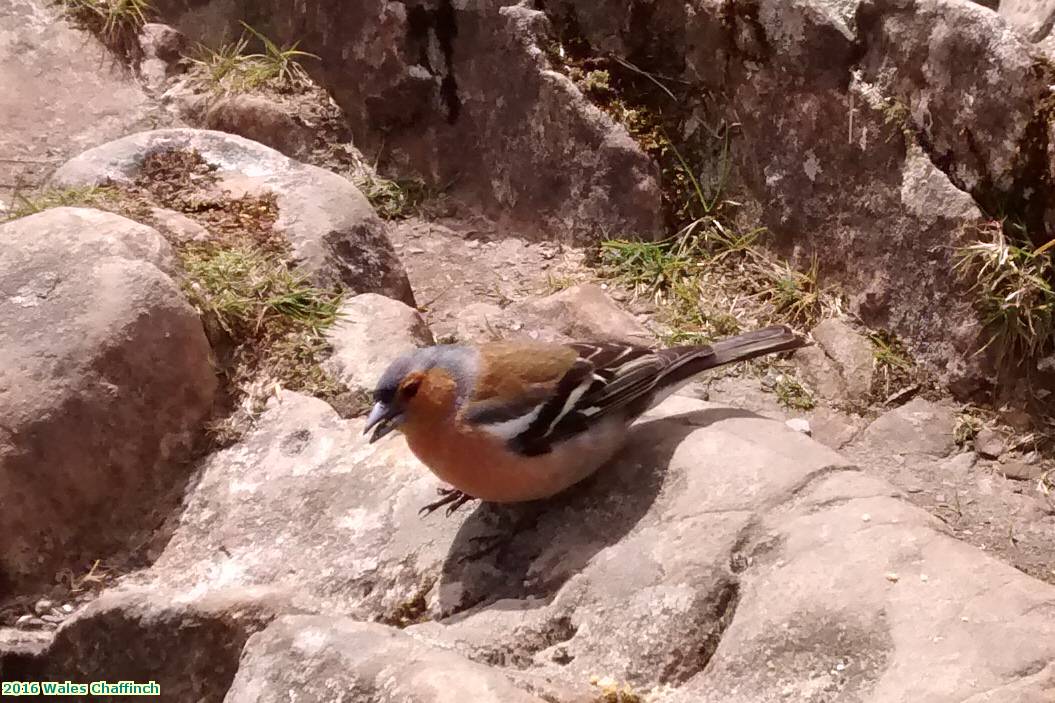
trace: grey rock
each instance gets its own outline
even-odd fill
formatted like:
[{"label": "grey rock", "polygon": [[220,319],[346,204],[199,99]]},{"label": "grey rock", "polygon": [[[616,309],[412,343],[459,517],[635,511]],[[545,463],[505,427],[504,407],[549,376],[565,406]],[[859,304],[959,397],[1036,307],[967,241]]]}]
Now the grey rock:
[{"label": "grey rock", "polygon": [[212,101],[204,113],[203,126],[209,129],[233,133],[264,144],[292,157],[304,155],[310,150],[314,137],[312,130],[300,122],[287,106],[266,96],[240,93],[224,96]]},{"label": "grey rock", "polygon": [[813,345],[796,350],[792,356],[796,365],[808,387],[820,397],[829,400],[837,402],[845,402],[848,398],[846,382],[834,360],[829,357],[819,345]]},{"label": "grey rock", "polygon": [[421,313],[399,301],[376,294],[367,293],[350,298],[341,306],[339,320],[327,334],[327,340],[334,350],[323,366],[350,388],[371,393],[390,362],[404,353],[435,343]]},{"label": "grey rock", "polygon": [[[1055,657],[1053,589],[945,535],[942,523],[899,499],[893,487],[845,464],[843,457],[777,422],[675,395],[634,427],[622,457],[584,484],[547,502],[514,506],[486,506],[422,520],[415,513],[437,484],[397,440],[370,445],[360,436],[361,420],[342,421],[321,401],[282,392],[248,437],[206,461],[175,534],[154,566],[125,580],[125,591],[156,594],[174,624],[186,618],[178,613],[211,594],[236,594],[265,587],[279,595],[267,613],[309,612],[323,617],[279,625],[250,642],[231,694],[245,697],[321,685],[296,676],[306,670],[330,671],[336,689],[350,691],[378,680],[374,661],[398,668],[412,657],[460,672],[465,686],[501,686],[526,676],[574,688],[598,674],[629,682],[642,694],[668,686],[668,701],[809,700],[817,685],[873,702],[919,694],[928,700],[959,701],[987,690],[1013,690],[1030,663]],[[175,654],[166,668],[200,695],[233,674],[245,626],[222,648],[194,644],[216,629],[163,627],[156,638],[147,617],[113,633],[137,642],[166,643]],[[69,644],[52,647],[33,670],[79,670],[59,653],[99,636],[101,622],[79,612],[60,630]],[[94,648],[90,668],[155,676],[154,670],[132,667],[117,646]],[[405,635],[334,619],[343,617],[409,624]],[[417,687],[420,679],[388,678],[392,686]],[[501,670],[486,673],[453,654]]]},{"label": "grey rock", "polygon": [[[654,165],[623,128],[586,100],[570,80],[552,69],[544,50],[552,45],[549,22],[541,11],[491,0],[477,5],[410,7],[372,0],[354,4],[326,3],[310,7],[282,2],[257,3],[245,0],[188,9],[185,3],[163,0],[158,9],[190,37],[203,41],[241,32],[237,21],[258,11],[267,14],[275,41],[291,43],[322,58],[303,65],[346,112],[356,146],[367,154],[383,154],[382,169],[421,175],[437,185],[455,184],[456,191],[529,233],[583,243],[597,243],[603,232],[651,236],[661,231],[661,198]],[[503,68],[502,80],[495,81],[494,66]],[[449,37],[443,27],[458,27]]]},{"label": "grey rock", "polygon": [[826,356],[832,360],[845,384],[848,398],[852,400],[863,400],[869,396],[874,372],[874,357],[872,345],[869,340],[843,321],[836,319],[828,319],[820,323],[811,330],[811,334]]},{"label": "grey rock", "polygon": [[553,341],[592,340],[625,342],[647,346],[655,346],[655,339],[635,317],[621,308],[596,284],[580,284],[544,297],[526,300],[502,308],[493,304],[479,303],[469,306],[458,316],[457,325],[459,341],[480,342],[512,338]]},{"label": "grey rock", "polygon": [[159,587],[148,591],[131,588],[112,588],[65,622],[52,637],[18,651],[4,646],[0,638],[0,666],[7,676],[28,680],[130,680],[140,682],[157,681],[164,700],[222,702],[235,674],[241,650],[249,636],[265,627],[280,612],[293,612],[283,593],[267,588],[237,589],[217,589],[204,594],[175,594]]},{"label": "grey rock", "polygon": [[6,627],[0,627],[0,675],[4,676],[5,680],[19,680],[5,666],[6,661],[37,656],[44,652],[53,638],[53,631],[41,630],[28,630]]},{"label": "grey rock", "polygon": [[276,703],[288,701],[289,691],[295,691],[299,700],[341,700],[350,703],[458,703],[470,701],[499,701],[511,703],[542,703],[543,699],[522,690],[499,670],[469,660],[452,652],[429,645],[391,627],[326,616],[289,616],[277,620],[248,640],[237,674],[225,699],[226,703]]},{"label": "grey rock", "polygon": [[55,571],[65,566],[79,571],[92,561],[141,543],[167,511],[175,506],[190,468],[184,464],[210,413],[217,384],[210,360],[211,351],[198,317],[167,273],[175,265],[171,248],[155,230],[115,215],[87,209],[59,208],[0,225],[0,393],[0,491],[7,499],[0,515],[0,571],[8,583],[26,589],[34,583],[53,583]]},{"label": "grey rock", "polygon": [[834,449],[841,449],[852,441],[865,426],[864,420],[858,416],[851,415],[822,406],[812,412],[809,419],[812,430],[812,437],[822,444]]},{"label": "grey rock", "polygon": [[144,154],[163,149],[196,149],[206,161],[219,167],[223,187],[235,194],[274,192],[280,213],[275,227],[289,239],[295,260],[322,287],[343,286],[352,292],[378,292],[413,305],[413,297],[407,277],[388,240],[384,224],[358,189],[344,178],[320,168],[296,162],[267,147],[235,135],[206,130],[172,129],[137,133],[92,149],[68,161],[52,176],[52,184],[58,187],[97,185],[109,182],[124,183],[136,178]]},{"label": "grey rock", "polygon": [[164,208],[153,207],[150,211],[151,222],[169,241],[181,244],[196,242],[203,242],[209,239],[209,234],[205,227],[199,224],[182,213]]},{"label": "grey rock", "polygon": [[1010,460],[994,467],[997,472],[1010,479],[1025,481],[1031,481],[1040,479],[1045,472],[1042,466],[1037,463],[1028,463],[1024,461],[1016,460]]},{"label": "grey rock", "polygon": [[[1047,654],[1024,674],[1006,675],[1001,658],[1021,661],[1032,657],[1038,642],[1046,649],[1055,646],[1051,603],[1042,595],[1052,587],[1022,577],[1015,569],[943,534],[937,519],[865,485],[873,479],[840,472],[812,482],[800,495],[798,504],[768,514],[758,527],[758,541],[746,546],[761,551],[755,565],[745,573],[739,588],[735,620],[725,633],[705,673],[690,679],[670,700],[677,703],[721,701],[735,703],[799,700],[857,700],[873,702],[912,699],[947,702],[966,700],[1042,700],[1055,682]],[[832,495],[857,496],[836,504],[827,503]],[[982,598],[974,588],[982,582],[989,584]],[[990,639],[1001,647],[980,647],[978,642]],[[1016,584],[1008,590],[997,585],[1008,578]],[[839,534],[838,545],[821,534]],[[969,667],[971,676],[960,675],[961,667]]]},{"label": "grey rock", "polygon": [[939,457],[947,456],[955,447],[953,435],[956,421],[956,410],[948,405],[937,403],[920,398],[916,398],[904,405],[885,413],[872,422],[863,432],[859,442],[877,452],[896,455],[911,455],[915,454]]},{"label": "grey rock", "polygon": [[181,59],[189,48],[187,37],[171,26],[154,22],[148,22],[141,27],[139,33],[139,42],[145,57],[159,59],[168,63],[173,63]]},{"label": "grey rock", "polygon": [[1030,42],[1039,42],[1050,36],[1055,19],[1055,2],[1051,0],[1001,0],[998,11],[1001,16]]},{"label": "grey rock", "polygon": [[943,461],[941,465],[942,471],[958,478],[965,476],[976,466],[978,457],[974,452],[962,452]]},{"label": "grey rock", "polygon": [[1004,433],[994,429],[986,427],[978,432],[973,441],[974,450],[977,454],[985,458],[992,459],[996,459],[1006,451],[1007,446],[1007,438]]},{"label": "grey rock", "polygon": [[159,115],[133,74],[90,34],[75,29],[61,18],[62,7],[38,0],[5,0],[0,6],[0,108],[4,126],[0,133],[0,200],[5,200],[16,188],[25,192],[43,184],[50,172],[66,158],[92,146],[150,126]]}]

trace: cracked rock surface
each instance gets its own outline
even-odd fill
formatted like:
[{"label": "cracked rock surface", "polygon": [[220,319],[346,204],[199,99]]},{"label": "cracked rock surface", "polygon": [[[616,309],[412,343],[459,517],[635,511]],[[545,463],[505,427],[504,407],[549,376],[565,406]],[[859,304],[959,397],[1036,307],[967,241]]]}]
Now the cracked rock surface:
[{"label": "cracked rock surface", "polygon": [[[1055,650],[1054,589],[952,538],[938,521],[830,449],[772,420],[675,395],[636,425],[625,456],[567,495],[545,503],[465,509],[450,519],[416,516],[437,485],[397,440],[369,446],[360,435],[361,420],[342,420],[323,402],[286,392],[271,404],[253,435],[208,459],[172,540],[152,568],[126,578],[121,586],[62,626],[48,651],[16,660],[15,673],[52,672],[60,661],[82,676],[118,671],[129,676],[159,675],[116,650],[92,646],[99,618],[118,617],[129,636],[166,652],[165,672],[180,671],[192,681],[233,675],[241,643],[283,613],[316,613],[327,617],[279,619],[249,641],[229,700],[245,700],[267,682],[340,667],[334,690],[389,690],[368,701],[433,684],[426,672],[466,671],[459,684],[477,690],[547,691],[582,686],[593,675],[607,675],[643,690],[667,691],[670,701],[891,700],[961,701],[980,696],[1048,689]],[[419,666],[390,688],[404,652],[420,652]],[[339,618],[383,621],[405,627],[403,635]],[[341,632],[379,646],[348,649]],[[185,618],[201,624],[190,630],[176,625]],[[447,700],[439,694],[420,693],[420,700]]]}]

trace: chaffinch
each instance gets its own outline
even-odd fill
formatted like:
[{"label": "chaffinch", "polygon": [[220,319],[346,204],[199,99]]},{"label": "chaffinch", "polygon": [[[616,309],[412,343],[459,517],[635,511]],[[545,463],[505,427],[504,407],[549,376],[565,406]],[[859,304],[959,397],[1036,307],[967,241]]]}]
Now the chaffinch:
[{"label": "chaffinch", "polygon": [[656,350],[628,344],[587,342],[573,343],[496,342],[477,346],[441,345],[418,349],[392,362],[378,383],[364,433],[372,432],[370,443],[398,429],[405,435],[409,448],[438,478],[454,487],[440,491],[443,498],[421,509],[426,514],[446,504],[448,516],[466,501],[517,502],[548,498],[588,477],[620,449],[634,420],[702,371],[767,354],[797,349],[807,343],[788,328],[777,325],[718,341],[710,345],[681,346]]}]

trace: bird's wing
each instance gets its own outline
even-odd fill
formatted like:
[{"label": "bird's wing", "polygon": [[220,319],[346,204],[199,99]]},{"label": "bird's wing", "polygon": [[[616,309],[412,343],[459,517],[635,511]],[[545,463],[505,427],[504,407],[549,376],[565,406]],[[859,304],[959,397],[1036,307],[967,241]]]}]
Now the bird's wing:
[{"label": "bird's wing", "polygon": [[646,410],[659,382],[681,360],[706,354],[703,348],[655,351],[644,347],[614,343],[583,343],[566,345],[576,353],[551,383],[540,383],[514,395],[488,398],[474,403],[462,413],[465,421],[506,441],[510,449],[525,455],[545,454],[556,444],[588,429],[603,418],[617,411],[625,411],[630,418]]},{"label": "bird's wing", "polygon": [[[581,342],[562,346],[563,356],[552,349],[531,348],[545,359],[559,359],[558,366],[542,366],[542,360],[527,365],[535,373],[530,384],[522,384],[512,392],[497,394],[475,404],[485,409],[469,408],[465,415],[477,428],[488,431],[506,441],[511,450],[528,456],[548,453],[554,445],[587,430],[598,422],[615,414],[630,420],[645,412],[662,391],[667,392],[706,369],[771,353],[792,350],[804,345],[804,341],[784,326],[773,326],[721,340],[711,345],[682,346],[659,350],[629,344]],[[496,348],[520,359],[525,358],[524,349]],[[526,374],[522,372],[515,375],[522,379]]]},{"label": "bird's wing", "polygon": [[558,390],[548,401],[538,420],[525,431],[510,441],[511,448],[521,453],[532,455],[548,452],[554,445],[586,430],[603,419],[617,413],[628,419],[636,417],[649,408],[656,393],[679,368],[712,355],[710,348],[703,346],[658,350],[632,345],[609,343],[576,343],[569,346],[576,350],[582,370],[575,374],[569,373],[562,381]]}]

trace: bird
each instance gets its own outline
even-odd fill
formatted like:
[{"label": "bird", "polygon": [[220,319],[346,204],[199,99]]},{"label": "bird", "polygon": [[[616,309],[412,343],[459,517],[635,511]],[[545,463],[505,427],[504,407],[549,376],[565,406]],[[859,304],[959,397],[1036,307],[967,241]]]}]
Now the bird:
[{"label": "bird", "polygon": [[448,487],[439,489],[440,499],[421,508],[424,516],[445,505],[448,516],[469,501],[516,503],[550,498],[587,478],[616,455],[626,441],[630,424],[698,374],[713,368],[808,345],[806,341],[784,325],[775,325],[705,344],[656,348],[616,342],[573,342],[499,341],[476,345],[443,344],[415,349],[393,360],[377,382],[364,430],[371,444],[397,430],[403,433],[410,451]]}]

